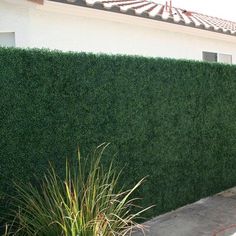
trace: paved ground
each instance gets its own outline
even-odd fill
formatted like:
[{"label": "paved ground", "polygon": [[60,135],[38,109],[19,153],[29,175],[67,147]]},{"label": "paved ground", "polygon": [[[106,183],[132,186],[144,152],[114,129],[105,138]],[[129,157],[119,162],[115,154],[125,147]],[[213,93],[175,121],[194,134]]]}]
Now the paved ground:
[{"label": "paved ground", "polygon": [[[232,236],[230,235],[236,236],[236,187],[209,198],[203,199],[193,204],[188,205],[166,214],[160,216],[150,221],[145,224],[148,229],[145,234],[147,236]],[[136,233],[132,236],[139,236],[144,235],[141,233]]]}]

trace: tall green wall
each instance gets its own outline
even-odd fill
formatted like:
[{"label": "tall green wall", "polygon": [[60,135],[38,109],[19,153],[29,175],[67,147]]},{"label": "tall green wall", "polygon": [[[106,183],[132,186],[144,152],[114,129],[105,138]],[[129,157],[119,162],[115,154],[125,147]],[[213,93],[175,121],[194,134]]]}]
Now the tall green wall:
[{"label": "tall green wall", "polygon": [[50,161],[62,172],[66,157],[72,157],[79,145],[83,153],[104,142],[112,142],[104,162],[109,162],[109,155],[116,153],[115,163],[118,169],[124,167],[122,182],[128,186],[145,176],[149,177],[138,195],[143,198],[141,204],[145,206],[156,204],[156,207],[149,211],[148,217],[170,210],[230,187],[236,184],[236,66],[187,61],[124,56],[92,55],[93,54],[52,52],[41,50],[29,50],[0,48],[0,192],[7,193],[11,191],[12,185],[11,180],[30,182],[35,174],[42,176]]}]

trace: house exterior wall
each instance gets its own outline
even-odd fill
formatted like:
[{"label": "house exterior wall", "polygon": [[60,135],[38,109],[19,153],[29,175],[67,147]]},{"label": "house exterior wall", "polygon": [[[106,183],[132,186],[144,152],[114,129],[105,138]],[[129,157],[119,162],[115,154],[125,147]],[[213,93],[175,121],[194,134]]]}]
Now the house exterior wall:
[{"label": "house exterior wall", "polygon": [[207,51],[227,54],[231,54],[233,62],[236,65],[236,37],[192,28],[184,26],[180,26],[127,15],[102,11],[57,3],[47,2],[43,6],[22,0],[4,0],[0,2],[0,32],[15,32],[15,45],[18,47],[31,47],[55,49],[66,51],[71,51],[101,53],[138,55],[156,57],[166,57],[180,59],[185,59],[202,60],[202,51]]}]

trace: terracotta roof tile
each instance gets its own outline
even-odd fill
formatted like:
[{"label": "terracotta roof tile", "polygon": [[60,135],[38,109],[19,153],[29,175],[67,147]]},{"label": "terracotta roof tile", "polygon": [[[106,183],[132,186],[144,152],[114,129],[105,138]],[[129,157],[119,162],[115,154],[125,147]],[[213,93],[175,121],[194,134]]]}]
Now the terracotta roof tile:
[{"label": "terracotta roof tile", "polygon": [[103,10],[113,11],[136,16],[148,18],[159,21],[165,21],[171,23],[179,24],[193,27],[203,29],[236,36],[236,22],[234,22],[198,13],[189,11],[182,9],[170,6],[169,4],[163,5],[164,4],[159,4],[151,0],[89,0],[48,0],[51,1],[70,4],[88,7]]}]

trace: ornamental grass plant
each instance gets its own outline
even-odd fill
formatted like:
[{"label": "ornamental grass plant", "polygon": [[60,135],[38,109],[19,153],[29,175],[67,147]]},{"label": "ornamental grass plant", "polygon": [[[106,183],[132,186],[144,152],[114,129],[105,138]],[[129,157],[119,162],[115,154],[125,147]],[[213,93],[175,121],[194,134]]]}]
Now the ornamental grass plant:
[{"label": "ornamental grass plant", "polygon": [[132,193],[141,185],[143,179],[138,182],[133,188],[126,191],[117,190],[117,185],[120,173],[116,172],[111,162],[109,169],[105,170],[101,163],[102,155],[107,145],[102,143],[87,159],[81,158],[80,152],[78,152],[78,157],[76,161],[76,165],[71,166],[67,160],[65,171],[65,180],[58,176],[55,170],[52,166],[48,172],[44,177],[40,185],[37,187],[31,184],[27,185],[16,184],[16,188],[18,195],[13,200],[14,209],[13,214],[14,218],[6,228],[5,236],[14,235],[25,235],[30,236],[32,235],[45,236],[117,236],[130,235],[135,228],[143,228],[134,221],[141,216],[139,215],[148,208],[139,210],[132,214],[131,211],[136,207],[134,203],[136,199],[131,198]]}]

